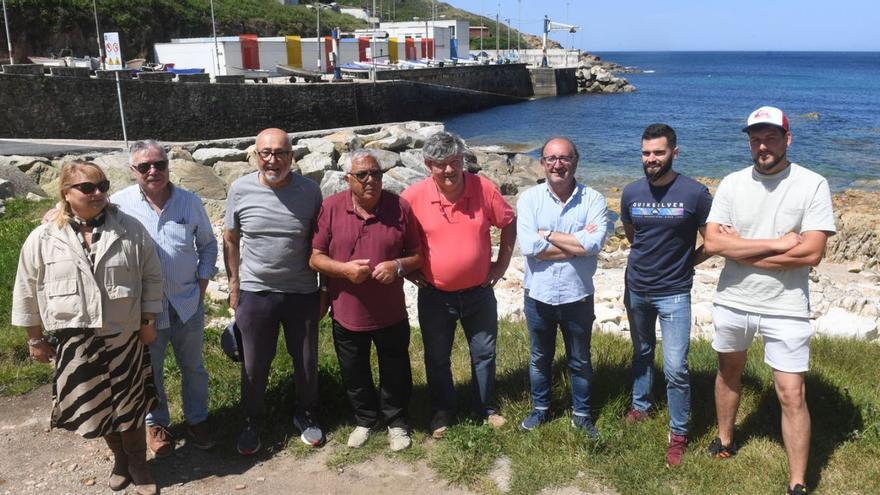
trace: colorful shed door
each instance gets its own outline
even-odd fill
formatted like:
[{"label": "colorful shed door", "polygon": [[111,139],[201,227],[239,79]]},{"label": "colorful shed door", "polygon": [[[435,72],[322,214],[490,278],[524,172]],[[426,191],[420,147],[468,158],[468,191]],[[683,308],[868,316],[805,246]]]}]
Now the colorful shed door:
[{"label": "colorful shed door", "polygon": [[242,58],[243,69],[260,69],[259,51],[257,35],[244,34],[246,35],[240,35],[240,39]]}]

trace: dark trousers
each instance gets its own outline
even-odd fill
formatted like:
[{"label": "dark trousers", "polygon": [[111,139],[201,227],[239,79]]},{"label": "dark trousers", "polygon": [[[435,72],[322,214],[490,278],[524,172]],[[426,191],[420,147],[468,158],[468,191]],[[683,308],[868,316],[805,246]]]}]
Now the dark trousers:
[{"label": "dark trousers", "polygon": [[[385,328],[369,331],[350,331],[340,325],[337,321],[333,320],[333,331],[334,343],[342,374],[344,384],[349,401],[354,411],[356,425],[371,428],[377,424],[380,412],[386,426],[408,428],[408,406],[412,390],[412,375],[408,348],[410,340],[410,329],[407,319]],[[371,346],[374,342],[378,358],[380,393],[378,396],[373,381],[370,360]]]},{"label": "dark trousers", "polygon": [[265,413],[265,395],[271,363],[275,357],[280,324],[283,328],[286,348],[292,358],[297,399],[297,412],[315,411],[318,399],[317,351],[318,345],[318,293],[304,294],[241,291],[235,317],[242,336],[243,360],[241,379],[241,402],[247,416],[251,418],[262,418]]}]

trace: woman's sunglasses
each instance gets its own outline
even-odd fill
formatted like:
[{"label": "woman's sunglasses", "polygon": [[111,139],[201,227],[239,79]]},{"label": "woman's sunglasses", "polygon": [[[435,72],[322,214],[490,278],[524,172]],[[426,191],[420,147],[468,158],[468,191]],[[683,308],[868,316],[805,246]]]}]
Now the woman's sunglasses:
[{"label": "woman's sunglasses", "polygon": [[77,189],[84,194],[92,194],[97,190],[102,193],[106,193],[109,189],[110,185],[110,181],[105,179],[97,183],[88,182],[84,182],[76,184],[70,185],[69,188],[73,188]]}]

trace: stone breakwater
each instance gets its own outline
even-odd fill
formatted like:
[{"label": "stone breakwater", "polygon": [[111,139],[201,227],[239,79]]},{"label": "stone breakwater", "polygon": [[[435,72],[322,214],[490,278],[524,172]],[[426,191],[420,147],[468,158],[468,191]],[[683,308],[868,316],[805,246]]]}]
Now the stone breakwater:
[{"label": "stone breakwater", "polygon": [[[812,324],[819,334],[849,337],[877,341],[880,324],[880,267],[877,262],[880,249],[880,215],[874,207],[880,200],[880,192],[850,190],[833,196],[839,233],[830,239],[825,261],[810,274]],[[325,197],[346,188],[342,168],[354,150],[364,147],[374,151],[384,172],[383,187],[398,193],[413,183],[428,176],[420,149],[427,137],[443,128],[442,124],[427,122],[401,123],[291,134],[295,161],[294,171],[318,182]],[[256,170],[252,149],[254,137],[225,140],[170,144],[171,182],[200,194],[220,240],[227,188],[235,179]],[[57,156],[0,156],[0,203],[9,197],[56,198],[61,164],[72,159],[92,160],[102,166],[111,181],[111,193],[133,183],[124,151]],[[595,277],[596,331],[627,332],[628,324],[623,305],[624,273],[629,247],[618,219],[609,228],[609,237],[599,258],[599,269]],[[466,156],[467,168],[490,179],[498,185],[507,200],[514,205],[522,191],[543,181],[543,171],[537,159],[527,154],[472,148]],[[692,292],[693,312],[692,333],[694,337],[710,338],[713,334],[711,300],[724,259],[715,257],[697,267]],[[501,318],[522,319],[524,259],[517,254],[496,290]],[[227,288],[222,259],[218,259],[219,275],[209,284],[209,296],[219,300],[227,298]],[[411,320],[417,326],[416,287],[407,282],[405,288]],[[619,187],[605,192],[612,217],[619,218]],[[706,179],[712,189],[719,181]]]}]

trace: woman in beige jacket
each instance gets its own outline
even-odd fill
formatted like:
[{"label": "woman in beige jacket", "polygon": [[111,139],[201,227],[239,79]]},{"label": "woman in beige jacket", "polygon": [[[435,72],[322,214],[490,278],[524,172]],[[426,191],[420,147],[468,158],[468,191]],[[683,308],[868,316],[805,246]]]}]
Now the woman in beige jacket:
[{"label": "woman in beige jacket", "polygon": [[144,417],[156,401],[147,344],[155,338],[155,313],[162,311],[162,280],[160,264],[153,242],[139,221],[117,210],[108,200],[109,182],[99,166],[88,162],[70,162],[63,166],[60,182],[60,200],[48,222],[36,228],[29,236],[22,247],[13,294],[12,325],[27,327],[30,356],[36,361],[47,362],[54,358],[52,426],[74,431],[86,438],[103,437],[115,456],[109,484],[112,489],[119,491],[134,481],[139,495],[157,493],[157,488],[146,460]]}]

